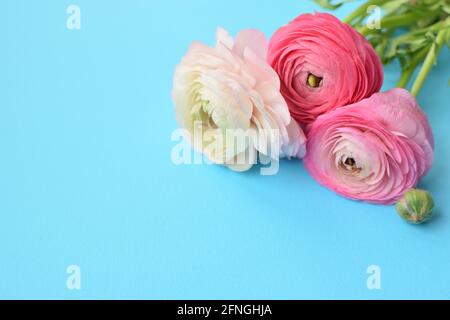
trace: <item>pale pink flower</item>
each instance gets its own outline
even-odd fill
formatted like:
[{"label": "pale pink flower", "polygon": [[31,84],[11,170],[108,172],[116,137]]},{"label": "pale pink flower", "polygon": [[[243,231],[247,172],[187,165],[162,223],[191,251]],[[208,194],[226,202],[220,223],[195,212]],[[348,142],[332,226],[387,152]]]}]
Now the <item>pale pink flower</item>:
[{"label": "pale pink flower", "polygon": [[[254,150],[269,157],[276,153],[280,156],[303,158],[305,151],[305,137],[302,130],[291,117],[286,103],[280,92],[280,79],[266,61],[268,44],[264,34],[256,30],[244,30],[237,35],[236,42],[224,29],[217,29],[217,45],[213,48],[200,43],[193,43],[175,72],[172,95],[175,106],[177,119],[181,127],[193,133],[191,144],[215,163],[226,165],[234,170],[243,171],[250,169],[255,159],[250,159],[245,163],[237,163],[236,159],[244,154],[255,154]],[[251,131],[255,133],[245,145],[235,146],[225,143],[223,135],[228,130]],[[270,135],[279,135],[278,146],[271,142]],[[204,133],[195,135],[196,130]]]},{"label": "pale pink flower", "polygon": [[319,117],[311,126],[308,135],[307,155],[305,159],[305,167],[319,183],[348,198],[383,204],[391,204],[397,201],[407,190],[416,186],[420,178],[424,176],[431,168],[434,156],[434,141],[432,131],[426,116],[420,108],[415,99],[409,92],[403,89],[394,89],[385,93],[375,94],[371,97],[354,104],[337,109]]},{"label": "pale pink flower", "polygon": [[287,25],[280,28],[271,38],[269,46],[268,61],[279,75],[282,83],[281,91],[287,102],[292,115],[299,123],[306,125],[312,122],[320,115],[342,106],[357,102],[379,91],[383,82],[383,71],[381,62],[375,51],[367,40],[349,25],[343,23],[334,16],[324,13],[302,14]]}]

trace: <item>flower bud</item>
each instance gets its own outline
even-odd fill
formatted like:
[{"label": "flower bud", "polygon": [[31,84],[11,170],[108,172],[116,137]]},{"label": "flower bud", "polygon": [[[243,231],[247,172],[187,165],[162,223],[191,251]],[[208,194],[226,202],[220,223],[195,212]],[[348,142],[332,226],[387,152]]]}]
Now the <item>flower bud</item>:
[{"label": "flower bud", "polygon": [[421,224],[431,219],[433,215],[434,202],[432,196],[429,192],[422,190],[416,189],[412,189],[405,193],[402,199],[396,204],[396,208],[399,215],[404,219],[409,222],[413,224]]}]

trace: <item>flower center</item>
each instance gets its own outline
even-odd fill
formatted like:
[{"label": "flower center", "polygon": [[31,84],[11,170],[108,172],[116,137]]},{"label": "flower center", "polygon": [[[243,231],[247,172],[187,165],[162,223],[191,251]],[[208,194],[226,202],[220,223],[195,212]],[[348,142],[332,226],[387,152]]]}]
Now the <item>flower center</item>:
[{"label": "flower center", "polygon": [[222,110],[217,110],[212,107],[210,101],[206,100],[199,99],[197,106],[193,108],[194,120],[204,125],[209,129],[218,129],[220,125],[220,121],[223,116],[223,112],[219,112]]},{"label": "flower center", "polygon": [[358,166],[354,158],[351,157],[347,157],[342,163],[343,168],[347,171],[353,173],[357,173],[361,172],[362,168],[358,167]]},{"label": "flower center", "polygon": [[317,88],[321,86],[322,84],[323,78],[317,76],[311,73],[308,76],[307,81],[307,85],[312,88]]}]

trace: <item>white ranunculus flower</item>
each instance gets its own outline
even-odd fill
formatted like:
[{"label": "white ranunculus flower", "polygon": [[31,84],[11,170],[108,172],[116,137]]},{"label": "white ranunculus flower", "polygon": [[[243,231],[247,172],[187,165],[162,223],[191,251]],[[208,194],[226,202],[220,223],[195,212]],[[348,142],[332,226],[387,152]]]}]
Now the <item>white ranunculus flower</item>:
[{"label": "white ranunculus flower", "polygon": [[189,131],[191,144],[197,150],[204,153],[214,163],[223,164],[237,171],[246,171],[255,164],[258,153],[277,161],[279,157],[295,157],[302,158],[305,154],[305,136],[302,130],[291,117],[286,103],[280,92],[280,81],[277,75],[266,62],[268,43],[263,33],[255,30],[246,30],[239,33],[234,41],[227,31],[219,28],[217,32],[217,44],[214,49],[200,43],[193,43],[175,72],[172,96],[176,110],[177,119],[181,127]]}]

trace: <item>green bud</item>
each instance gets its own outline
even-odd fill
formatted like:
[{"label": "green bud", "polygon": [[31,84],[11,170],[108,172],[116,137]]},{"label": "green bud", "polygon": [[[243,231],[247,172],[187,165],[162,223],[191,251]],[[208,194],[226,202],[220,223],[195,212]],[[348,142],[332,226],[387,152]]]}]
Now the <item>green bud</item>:
[{"label": "green bud", "polygon": [[421,224],[429,220],[433,217],[434,202],[431,194],[424,190],[412,189],[405,193],[402,199],[396,204],[396,208],[399,215],[404,219],[409,222],[413,224]]},{"label": "green bud", "polygon": [[318,77],[312,74],[309,74],[307,79],[307,83],[309,87],[315,88],[319,87],[322,83],[323,78]]}]

